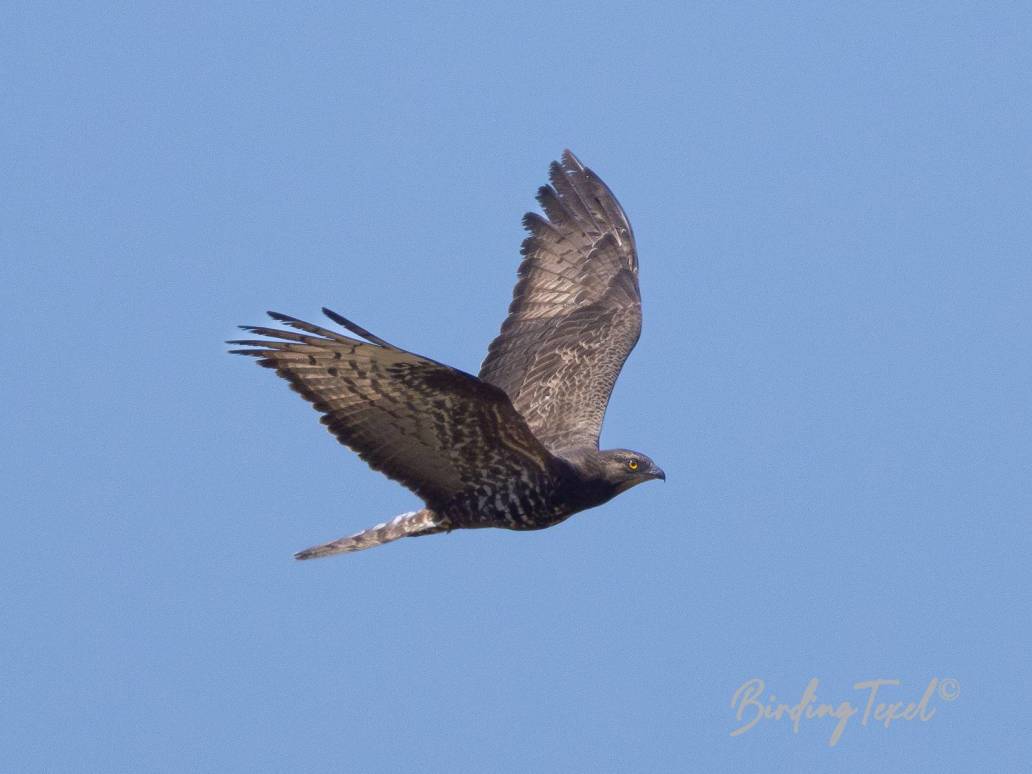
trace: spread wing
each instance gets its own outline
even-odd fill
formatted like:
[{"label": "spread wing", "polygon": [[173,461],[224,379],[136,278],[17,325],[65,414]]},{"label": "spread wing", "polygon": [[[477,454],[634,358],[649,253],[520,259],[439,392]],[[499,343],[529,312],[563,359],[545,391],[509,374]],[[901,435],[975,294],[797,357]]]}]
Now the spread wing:
[{"label": "spread wing", "polygon": [[548,219],[529,212],[522,221],[530,234],[522,244],[523,259],[508,316],[481,367],[480,378],[503,389],[538,438],[553,452],[582,447],[597,447],[602,421],[615,380],[641,332],[641,314],[637,259],[632,230],[624,212],[606,185],[568,150],[550,168],[550,185],[540,188],[537,197]]},{"label": "spread wing", "polygon": [[445,503],[456,494],[484,482],[517,478],[529,469],[547,469],[555,460],[535,437],[502,390],[464,372],[395,347],[325,308],[326,315],[367,341],[360,341],[272,311],[269,316],[304,333],[254,326],[241,326],[247,330],[273,340],[244,340],[228,342],[249,347],[232,352],[257,357],[260,365],[273,369],[322,414],[322,421],[341,443],[356,451],[370,466],[405,485],[432,506]]}]

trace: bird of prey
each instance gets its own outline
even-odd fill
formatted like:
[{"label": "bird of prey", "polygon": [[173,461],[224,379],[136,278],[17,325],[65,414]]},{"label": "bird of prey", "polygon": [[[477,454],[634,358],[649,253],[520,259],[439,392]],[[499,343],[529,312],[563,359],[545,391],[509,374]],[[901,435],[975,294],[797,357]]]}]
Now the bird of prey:
[{"label": "bird of prey", "polygon": [[424,501],[425,507],[347,537],[301,551],[295,558],[306,559],[366,549],[402,538],[483,527],[534,530],[556,525],[575,513],[604,503],[635,485],[666,475],[647,455],[626,449],[599,450],[599,434],[610,394],[624,362],[639,338],[642,320],[634,235],[625,213],[606,185],[568,150],[550,166],[550,184],[540,188],[537,197],[546,217],[530,212],[522,219],[527,232],[510,311],[476,376],[395,346],[327,308],[322,311],[351,335],[345,335],[281,313],[267,313],[290,330],[256,326],[240,327],[265,339],[231,341],[233,353],[256,357],[258,364],[274,370],[322,414],[321,421],[341,443],[355,451],[369,466],[406,486]]}]

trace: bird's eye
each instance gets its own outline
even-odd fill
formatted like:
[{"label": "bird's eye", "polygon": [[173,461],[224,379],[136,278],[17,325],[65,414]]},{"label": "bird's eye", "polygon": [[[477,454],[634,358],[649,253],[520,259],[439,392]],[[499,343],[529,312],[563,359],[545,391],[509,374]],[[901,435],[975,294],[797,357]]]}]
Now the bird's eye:
[{"label": "bird's eye", "polygon": [[639,465],[638,461],[632,459],[627,462],[627,466],[631,471],[635,471],[638,469]]}]

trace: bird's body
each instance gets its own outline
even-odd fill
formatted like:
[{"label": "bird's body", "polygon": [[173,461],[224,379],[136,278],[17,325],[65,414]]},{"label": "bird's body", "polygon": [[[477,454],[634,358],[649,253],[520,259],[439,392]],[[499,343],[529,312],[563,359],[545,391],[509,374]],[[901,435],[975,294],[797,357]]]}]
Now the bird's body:
[{"label": "bird's body", "polygon": [[549,220],[528,213],[523,222],[530,231],[510,312],[477,377],[400,349],[328,309],[323,312],[360,340],[276,312],[269,315],[295,330],[242,326],[269,339],[230,342],[249,347],[233,352],[257,357],[261,365],[272,368],[317,409],[330,431],[374,468],[409,487],[427,506],[351,536],[298,553],[300,559],[363,549],[404,537],[483,527],[532,530],[553,526],[577,512],[600,505],[639,482],[666,476],[647,456],[627,450],[598,451],[598,435],[613,383],[640,333],[641,317],[633,234],[622,210],[606,186],[568,151],[551,169],[551,185],[540,188],[538,197]]}]

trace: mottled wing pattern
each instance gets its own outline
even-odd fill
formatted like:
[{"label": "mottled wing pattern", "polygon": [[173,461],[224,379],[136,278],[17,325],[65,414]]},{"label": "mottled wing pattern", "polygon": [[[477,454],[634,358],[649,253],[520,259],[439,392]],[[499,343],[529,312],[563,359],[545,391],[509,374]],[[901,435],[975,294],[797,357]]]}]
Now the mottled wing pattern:
[{"label": "mottled wing pattern", "polygon": [[274,369],[323,415],[322,421],[341,443],[354,450],[373,468],[402,483],[434,507],[488,480],[518,478],[528,469],[544,469],[555,459],[540,443],[501,390],[469,374],[397,348],[326,309],[328,316],[369,342],[360,341],[276,312],[269,315],[299,332],[253,326],[241,327],[272,340],[245,340],[229,342],[247,347],[232,352],[256,357],[260,365]]},{"label": "mottled wing pattern", "polygon": [[548,219],[529,212],[523,219],[529,234],[522,245],[523,260],[509,313],[481,368],[480,378],[503,389],[538,438],[552,451],[597,446],[602,422],[615,380],[641,332],[641,315],[637,259],[633,234],[625,213],[606,185],[567,150],[560,163],[551,164],[550,185],[539,188],[538,199]]}]

